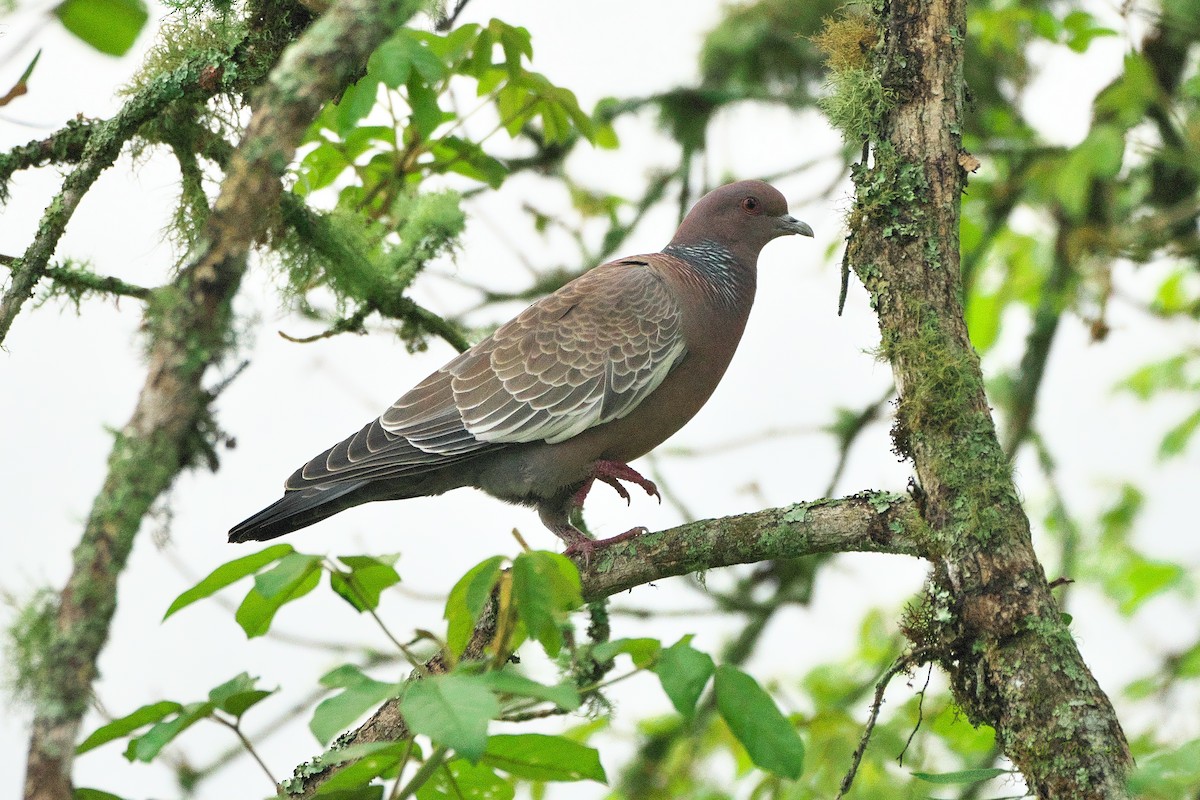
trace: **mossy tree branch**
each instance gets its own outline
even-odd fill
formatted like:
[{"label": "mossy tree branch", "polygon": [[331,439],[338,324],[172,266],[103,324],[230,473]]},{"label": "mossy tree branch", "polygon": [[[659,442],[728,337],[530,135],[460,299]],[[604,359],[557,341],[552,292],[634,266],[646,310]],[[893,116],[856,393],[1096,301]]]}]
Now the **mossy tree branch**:
[{"label": "mossy tree branch", "polygon": [[[230,303],[245,271],[248,249],[265,230],[281,191],[280,179],[304,133],[322,106],[349,84],[378,44],[417,10],[418,3],[401,0],[342,0],[286,50],[253,101],[255,112],[231,160],[229,170],[201,236],[203,245],[171,284],[156,291],[151,301],[148,375],[131,418],[116,437],[103,487],[95,500],[74,559],[72,573],[58,599],[47,674],[40,676],[26,775],[25,800],[69,800],[73,795],[70,773],[75,742],[116,605],[116,586],[145,513],[176,476],[205,452],[210,396],[201,383],[209,369],[222,359],[230,339]],[[70,214],[99,171],[112,161],[122,144],[158,105],[139,94],[103,131],[92,130],[79,168],[69,177],[5,298],[7,323],[39,277]],[[285,48],[299,31],[292,29],[261,36],[252,58],[268,66],[276,61],[269,47]],[[9,314],[8,295],[16,299]]]},{"label": "mossy tree branch", "polygon": [[[910,498],[884,492],[865,492],[849,497],[808,502],[742,515],[697,521],[611,545],[586,564],[577,559],[585,602],[591,603],[658,580],[721,567],[844,552],[871,552],[923,557],[922,544],[924,524]],[[334,750],[358,744],[402,740],[409,735],[396,699],[386,702],[360,727],[343,735],[334,743]],[[326,767],[311,763],[297,766],[293,778],[282,785],[287,796],[302,799],[313,797],[322,784],[355,762],[348,761]],[[495,633],[495,619],[485,613],[478,623],[462,659],[480,659]],[[425,664],[427,672],[437,674],[447,670],[439,655]]]},{"label": "mossy tree branch", "polygon": [[974,723],[993,725],[1005,752],[1022,771],[1033,793],[1042,798],[1123,798],[1131,757],[1115,713],[1081,657],[1065,625],[1032,548],[1030,529],[991,417],[978,358],[970,344],[962,312],[958,232],[965,173],[960,164],[963,96],[962,61],[966,21],[964,0],[892,0],[879,6],[881,38],[878,53],[882,82],[896,100],[874,129],[873,163],[856,168],[856,204],[852,213],[849,261],[868,290],[879,317],[883,353],[892,364],[900,397],[893,437],[898,451],[912,458],[924,493],[922,509],[935,568],[927,593],[940,612],[949,612],[950,623],[940,623],[938,614],[917,615],[907,631],[917,647],[931,650],[950,676],[956,700]]}]

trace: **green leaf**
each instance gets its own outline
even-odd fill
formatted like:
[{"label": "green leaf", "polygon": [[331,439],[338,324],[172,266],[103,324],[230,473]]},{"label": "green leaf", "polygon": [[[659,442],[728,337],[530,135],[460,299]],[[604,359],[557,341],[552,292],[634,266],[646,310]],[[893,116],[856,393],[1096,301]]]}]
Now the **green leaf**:
[{"label": "green leaf", "polygon": [[138,760],[147,763],[151,762],[163,748],[195,723],[211,715],[215,707],[211,702],[195,703],[183,707],[178,715],[172,720],[157,723],[144,734],[131,739],[124,755],[130,761]]},{"label": "green leaf", "polygon": [[322,685],[333,688],[341,688],[345,690],[324,700],[315,709],[308,727],[320,743],[325,745],[365,713],[387,699],[398,695],[400,688],[397,684],[377,681],[364,674],[357,666],[345,664],[327,673],[319,680]]},{"label": "green leaf", "polygon": [[74,800],[124,800],[119,796],[109,792],[92,788],[74,788],[72,796]]},{"label": "green leaf", "polygon": [[1120,569],[1106,577],[1104,584],[1107,591],[1118,603],[1120,612],[1128,617],[1145,602],[1154,596],[1183,582],[1186,577],[1186,573],[1182,566],[1176,563],[1150,560],[1136,553],[1130,553],[1123,562]]},{"label": "green leaf", "polygon": [[606,784],[607,778],[596,750],[561,736],[534,734],[511,735],[497,734],[488,739],[486,753],[482,759],[483,763],[518,777],[539,781],[568,781],[591,780]]},{"label": "green leaf", "polygon": [[421,82],[410,78],[407,84],[407,98],[411,111],[410,123],[416,130],[420,139],[427,140],[431,138],[433,133],[437,128],[447,117],[439,105],[437,92]]},{"label": "green leaf", "polygon": [[338,571],[330,572],[330,587],[359,612],[377,609],[383,591],[400,582],[400,577],[393,565],[398,556],[380,558],[367,556],[342,556],[337,559],[350,568],[350,572]]},{"label": "green leaf", "polygon": [[935,773],[913,772],[913,777],[926,782],[943,785],[958,784],[971,784],[995,778],[1004,775],[1012,774],[1012,771],[999,768],[978,768],[945,773]]},{"label": "green leaf", "polygon": [[661,641],[651,638],[624,638],[598,644],[592,650],[593,657],[601,663],[610,661],[620,654],[626,654],[630,656],[635,666],[639,668],[646,668],[652,665],[657,659],[662,648]]},{"label": "green leaf", "polygon": [[968,299],[965,311],[965,318],[972,344],[981,355],[989,350],[998,338],[1001,325],[1001,313],[1004,309],[1005,301],[1000,292],[993,294],[984,294],[980,292],[972,292]]},{"label": "green leaf", "polygon": [[264,690],[256,688],[257,679],[243,672],[229,681],[214,688],[209,693],[209,701],[218,708],[236,717],[240,717],[251,707],[272,694],[277,690]]},{"label": "green leaf", "polygon": [[379,81],[369,74],[353,85],[346,88],[336,106],[334,121],[334,128],[341,137],[347,136],[356,126],[359,121],[368,115],[374,107],[378,97]]},{"label": "green leaf", "polygon": [[1141,758],[1134,773],[1129,780],[1129,788],[1133,794],[1140,796],[1154,792],[1152,796],[1181,798],[1193,793],[1200,782],[1200,739],[1193,739],[1173,751],[1161,752],[1147,758]]},{"label": "green leaf", "polygon": [[1140,368],[1119,384],[1117,388],[1131,392],[1144,401],[1160,391],[1183,391],[1192,388],[1192,383],[1187,374],[1188,360],[1187,355],[1178,355],[1159,362],[1148,364]]},{"label": "green leaf", "polygon": [[333,183],[351,163],[339,147],[327,141],[323,141],[303,158],[299,167],[300,179],[297,186],[297,191],[304,195],[325,187]]},{"label": "green leaf", "polygon": [[472,567],[453,587],[447,599],[444,616],[448,623],[447,644],[456,658],[462,656],[475,625],[499,577],[502,564],[505,560],[503,556],[494,556]]},{"label": "green leaf", "polygon": [[492,768],[482,764],[474,765],[463,759],[453,759],[437,770],[431,778],[416,791],[416,800],[511,800],[516,795],[513,785],[496,774]]},{"label": "green leaf", "polygon": [[180,703],[169,701],[161,701],[156,703],[145,705],[125,716],[114,720],[97,729],[76,748],[76,755],[81,754],[115,739],[123,737],[143,726],[160,721],[170,714],[180,711],[183,707]]},{"label": "green leaf", "polygon": [[[320,759],[322,767],[354,761],[353,763],[338,770],[334,775],[319,786],[315,796],[340,799],[364,796],[363,792],[371,793],[376,789],[382,790],[382,786],[369,786],[371,782],[377,778],[389,779],[396,776],[411,742],[379,742],[360,745],[352,745],[344,750],[333,751]],[[410,754],[419,756],[419,749]],[[336,754],[338,760],[329,759]]]},{"label": "green leaf", "polygon": [[265,566],[295,551],[290,544],[277,544],[260,551],[228,562],[218,567],[196,585],[179,595],[172,603],[163,617],[164,620],[179,610],[199,600],[210,596],[221,589],[243,578],[255,573]]},{"label": "green leaf", "polygon": [[715,671],[715,693],[718,710],[735,737],[745,748],[754,764],[779,776],[792,779],[798,778],[803,769],[804,746],[795,728],[781,713],[770,696],[751,676],[729,665],[723,665]]},{"label": "green leaf", "polygon": [[118,56],[124,55],[132,46],[148,19],[148,11],[142,0],[66,0],[52,11],[70,32],[96,49],[109,55]]},{"label": "green leaf", "polygon": [[715,669],[714,662],[709,655],[690,647],[691,636],[689,635],[670,647],[663,650],[654,669],[666,694],[678,712],[686,717],[690,718],[694,712],[698,700]]},{"label": "green leaf", "polygon": [[563,645],[560,625],[564,622],[567,613],[582,604],[580,581],[578,571],[570,559],[555,553],[534,551],[521,554],[514,560],[512,570],[513,585],[512,596],[520,618],[533,638],[537,639],[551,657],[556,656]]},{"label": "green leaf", "polygon": [[570,684],[564,683],[553,686],[542,684],[510,670],[487,672],[480,675],[480,678],[494,693],[548,701],[567,711],[574,711],[580,707],[581,701],[578,691]]},{"label": "green leaf", "polygon": [[417,32],[406,29],[401,29],[373,53],[368,62],[368,71],[390,88],[396,89],[408,82],[414,70],[428,84],[433,84],[446,76],[446,68],[439,58],[416,38]]},{"label": "green leaf", "polygon": [[486,750],[488,721],[499,714],[500,708],[496,697],[483,681],[471,676],[449,674],[430,677],[410,682],[401,701],[401,710],[409,726],[414,732],[426,735],[438,743],[449,747],[473,763],[477,763]]},{"label": "green leaf", "polygon": [[1198,409],[1165,434],[1161,442],[1158,455],[1160,459],[1165,460],[1182,454],[1186,449],[1188,444],[1200,425],[1200,409]]},{"label": "green leaf", "polygon": [[248,593],[235,613],[235,618],[249,638],[260,636],[268,631],[276,613],[282,606],[311,592],[319,583],[321,572],[319,556],[296,553],[287,554],[274,568],[255,577],[255,585]]}]

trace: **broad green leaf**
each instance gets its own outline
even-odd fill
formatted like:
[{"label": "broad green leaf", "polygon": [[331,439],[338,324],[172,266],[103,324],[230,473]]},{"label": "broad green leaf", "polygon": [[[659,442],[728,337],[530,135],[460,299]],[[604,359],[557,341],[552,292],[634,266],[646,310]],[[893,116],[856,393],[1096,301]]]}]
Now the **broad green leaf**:
[{"label": "broad green leaf", "polygon": [[1165,434],[1160,445],[1158,456],[1163,460],[1182,454],[1190,441],[1200,426],[1200,409],[1198,409]]},{"label": "broad green leaf", "polygon": [[595,749],[563,737],[537,734],[506,735],[499,734],[489,737],[482,763],[521,778],[540,781],[568,781],[591,780],[606,784],[607,777]]},{"label": "broad green leaf", "polygon": [[1148,364],[1140,368],[1119,384],[1117,387],[1131,392],[1144,401],[1159,392],[1168,390],[1183,391],[1193,387],[1192,381],[1188,376],[1188,367],[1189,359],[1187,355],[1177,355],[1159,362]]},{"label": "broad green leaf", "polygon": [[628,654],[635,666],[639,668],[646,668],[653,664],[659,655],[663,645],[656,639],[650,638],[623,638],[597,644],[592,651],[593,657],[600,662],[606,662],[613,659],[619,654]]},{"label": "broad green leaf", "polygon": [[573,711],[580,707],[581,701],[578,691],[570,684],[564,683],[553,686],[542,684],[510,670],[503,670],[483,673],[479,677],[494,693],[544,700],[555,704],[564,710]]},{"label": "broad green leaf", "polygon": [[1158,753],[1148,758],[1141,758],[1134,773],[1129,780],[1129,790],[1138,796],[1181,798],[1189,796],[1200,783],[1200,739],[1194,739],[1183,744],[1173,751]]},{"label": "broad green leaf", "polygon": [[256,688],[257,678],[251,677],[246,673],[242,673],[233,679],[210,690],[208,700],[218,708],[236,717],[240,717],[251,707],[267,697],[273,694],[275,690],[265,690]]},{"label": "broad green leaf", "polygon": [[321,744],[325,745],[365,713],[389,698],[399,695],[398,684],[377,681],[364,674],[357,666],[347,664],[330,671],[319,680],[322,685],[333,688],[343,688],[342,692],[325,699],[315,709],[308,727]]},{"label": "broad green leaf", "polygon": [[687,636],[672,646],[663,650],[654,669],[666,694],[679,713],[690,718],[694,712],[698,700],[715,669],[714,662],[709,655],[690,646],[691,636]]},{"label": "broad green leaf", "polygon": [[352,131],[360,120],[367,116],[374,107],[378,96],[379,82],[377,78],[369,74],[353,85],[346,88],[336,106],[334,121],[334,130],[343,138]]},{"label": "broad green leaf", "polygon": [[295,551],[289,544],[277,544],[255,553],[228,562],[218,567],[196,585],[179,595],[171,604],[164,616],[164,620],[179,610],[199,600],[210,596],[221,589],[241,579],[257,572],[265,566]]},{"label": "broad green leaf", "polygon": [[795,728],[781,713],[770,696],[751,676],[729,665],[723,665],[715,670],[715,693],[718,710],[733,734],[744,747],[754,764],[779,776],[794,779],[800,776],[803,768],[804,746]]},{"label": "broad green leaf", "polygon": [[211,702],[189,704],[184,707],[174,719],[155,724],[146,733],[131,739],[124,755],[130,761],[151,762],[165,746],[171,742],[184,731],[199,721],[211,715],[215,707]]},{"label": "broad green leaf", "polygon": [[1000,292],[993,294],[984,294],[980,292],[973,292],[968,299],[965,311],[965,318],[972,344],[980,354],[988,352],[998,338],[1001,325],[1001,313],[1004,309],[1005,301]]},{"label": "broad green leaf", "polygon": [[286,556],[273,568],[267,572],[256,576],[255,585],[248,593],[235,613],[235,618],[249,638],[259,637],[268,631],[276,613],[282,606],[311,592],[319,583],[321,572],[319,556],[292,553]]},{"label": "broad green leaf", "polygon": [[390,563],[385,559],[366,556],[342,556],[337,559],[350,568],[349,572],[343,571],[330,572],[330,582],[331,588],[357,610],[361,612],[377,608],[383,591],[400,582],[400,577],[393,565],[395,558]]},{"label": "broad green leaf", "polygon": [[183,707],[180,703],[169,701],[162,701],[143,706],[130,714],[112,721],[97,729],[76,748],[76,755],[81,754],[115,739],[123,737],[135,730],[149,724],[158,722],[173,713],[180,711]]},{"label": "broad green leaf", "polygon": [[148,19],[148,12],[143,0],[66,0],[52,11],[70,32],[96,49],[109,55],[118,56],[124,55],[132,46]]},{"label": "broad green leaf", "polygon": [[449,761],[436,771],[429,781],[422,785],[416,792],[416,800],[511,800],[515,795],[515,790],[511,782],[499,777],[492,768],[483,764],[473,765],[464,759],[459,758]]},{"label": "broad green leaf", "polygon": [[1144,55],[1131,51],[1125,57],[1123,74],[1099,92],[1094,102],[1094,112],[1096,116],[1112,120],[1125,127],[1131,127],[1142,121],[1150,104],[1156,102],[1161,91],[1154,69]]},{"label": "broad green leaf", "polygon": [[119,796],[109,792],[92,788],[74,788],[72,795],[72,800],[124,800]]},{"label": "broad green leaf", "polygon": [[[355,762],[341,768],[330,778],[322,783],[316,791],[318,797],[335,797],[340,800],[346,797],[359,797],[348,793],[382,789],[382,786],[368,786],[377,778],[391,779],[396,775],[409,747],[409,742],[395,742],[373,743],[369,745],[353,745],[344,752],[337,751],[322,757],[321,762],[323,766],[351,761]],[[336,755],[341,758],[337,761],[330,761],[328,755]],[[419,750],[409,755],[419,756]]]},{"label": "broad green leaf", "polygon": [[1095,19],[1091,14],[1080,10],[1076,10],[1067,14],[1063,21],[1063,27],[1066,33],[1065,42],[1070,49],[1079,53],[1085,52],[1094,38],[1112,36],[1116,36],[1117,32],[1111,29],[1097,26]]},{"label": "broad green leaf", "polygon": [[501,566],[504,560],[504,556],[494,556],[472,567],[453,587],[447,599],[444,616],[448,623],[447,644],[457,659],[464,652],[472,631],[499,577]]},{"label": "broad green leaf", "polygon": [[415,70],[426,84],[433,84],[446,76],[446,68],[439,58],[416,38],[416,32],[405,29],[401,29],[374,52],[368,62],[368,71],[390,88],[395,89],[405,84]]},{"label": "broad green leaf", "polygon": [[407,98],[411,112],[410,124],[416,131],[421,140],[430,139],[437,128],[447,117],[439,105],[437,92],[423,83],[410,77],[407,85]]},{"label": "broad green leaf", "polygon": [[449,674],[430,677],[414,681],[408,685],[401,703],[401,710],[408,725],[414,732],[426,735],[438,743],[447,747],[476,764],[484,754],[488,738],[487,733],[489,721],[500,713],[500,706],[493,692],[480,680],[471,676]]},{"label": "broad green leaf", "polygon": [[578,570],[570,560],[558,554],[541,551],[521,553],[514,561],[512,569],[513,583],[512,596],[520,618],[531,636],[539,641],[551,657],[557,656],[562,644],[561,625],[567,613],[582,604],[582,598]]},{"label": "broad green leaf", "polygon": [[1119,609],[1123,615],[1129,616],[1150,598],[1182,582],[1186,577],[1186,571],[1177,563],[1150,560],[1136,553],[1130,553],[1118,571],[1108,576],[1104,583],[1106,590],[1118,603]]},{"label": "broad green leaf", "polygon": [[[384,785],[371,783],[364,784],[360,782],[352,788],[330,789],[324,784],[316,791],[316,796],[322,797],[328,800],[383,800],[385,789]],[[341,773],[336,777],[341,777]]]},{"label": "broad green leaf", "polygon": [[999,768],[978,768],[945,773],[935,773],[913,772],[912,776],[925,782],[944,785],[957,784],[971,784],[995,778],[1004,775],[1012,774],[1012,771]]},{"label": "broad green leaf", "polygon": [[345,169],[350,166],[350,161],[339,147],[328,141],[323,141],[301,159],[299,170],[300,180],[297,185],[297,190],[302,196],[332,184]]},{"label": "broad green leaf", "polygon": [[292,593],[297,585],[303,582],[310,572],[320,568],[321,556],[293,553],[286,556],[273,568],[255,577],[255,589],[264,597],[269,599]]}]

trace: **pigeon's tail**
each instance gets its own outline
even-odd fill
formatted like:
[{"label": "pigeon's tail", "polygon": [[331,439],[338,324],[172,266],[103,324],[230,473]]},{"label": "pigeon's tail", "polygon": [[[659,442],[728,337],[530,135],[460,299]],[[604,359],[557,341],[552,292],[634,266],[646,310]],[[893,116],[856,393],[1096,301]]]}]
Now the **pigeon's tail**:
[{"label": "pigeon's tail", "polygon": [[308,526],[365,501],[357,491],[371,482],[360,481],[343,483],[321,488],[316,487],[289,491],[279,500],[235,526],[229,531],[228,541],[232,543],[270,540]]}]

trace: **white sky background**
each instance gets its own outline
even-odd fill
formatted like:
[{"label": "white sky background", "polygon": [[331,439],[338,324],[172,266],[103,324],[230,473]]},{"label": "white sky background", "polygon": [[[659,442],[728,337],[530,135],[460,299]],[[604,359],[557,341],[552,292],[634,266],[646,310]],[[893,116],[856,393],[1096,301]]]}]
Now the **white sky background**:
[{"label": "white sky background", "polygon": [[[252,551],[224,543],[229,526],[277,498],[284,477],[313,455],[353,431],[452,355],[443,342],[412,358],[389,335],[339,337],[308,345],[291,344],[275,333],[316,333],[310,323],[282,316],[265,268],[252,270],[239,301],[251,366],[218,401],[218,421],[239,442],[218,471],[186,474],[172,492],[170,537],[161,543],[144,530],[121,582],[120,605],[96,691],[113,715],[165,698],[187,702],[243,670],[284,691],[247,716],[250,731],[285,708],[342,658],[265,638],[247,642],[227,610],[208,600],[160,625],[162,613],[177,594],[223,561]],[[853,283],[845,316],[837,318],[838,268],[824,255],[842,236],[849,186],[835,200],[800,205],[835,175],[838,142],[820,117],[746,107],[720,117],[711,129],[707,179],[759,176],[826,154],[830,165],[778,184],[817,233],[817,242],[790,238],[770,244],[760,260],[760,297],[737,359],[706,409],[666,446],[708,446],[769,430],[827,425],[836,406],[860,408],[887,388],[891,371],[867,354],[879,337],[863,291]],[[92,300],[81,317],[54,304],[22,313],[0,353],[0,439],[8,455],[0,495],[0,592],[22,599],[39,586],[61,587],[92,499],[103,478],[110,434],[126,422],[142,382],[138,303]],[[1113,302],[1109,340],[1095,345],[1074,316],[1063,320],[1036,420],[1059,460],[1067,500],[1082,517],[1113,501],[1120,481],[1133,480],[1149,493],[1135,541],[1154,555],[1200,564],[1200,547],[1188,498],[1194,493],[1197,449],[1163,467],[1153,462],[1160,432],[1187,410],[1182,398],[1145,405],[1110,388],[1139,364],[1197,342],[1196,330],[1152,322],[1124,303]],[[641,95],[694,81],[701,37],[718,19],[719,3],[691,0],[585,3],[474,0],[463,21],[497,17],[532,30],[536,70],[576,92],[585,110],[603,96]],[[360,507],[285,539],[301,551],[347,554],[401,551],[398,568],[412,592],[439,594],[472,565],[492,554],[518,552],[509,531],[517,526],[534,547],[560,548],[530,510],[508,506],[470,489],[444,496]],[[45,49],[28,94],[0,111],[0,148],[47,136],[76,114],[105,118],[119,106],[113,93],[140,61],[98,55],[51,23],[26,40],[38,17],[28,10],[0,23],[0,89],[10,86],[38,47]],[[161,284],[173,257],[162,236],[176,197],[177,174],[170,159],[155,157],[133,169],[126,155],[88,194],[55,255],[89,260],[97,271],[147,285]],[[915,560],[848,554],[822,573],[815,604],[780,614],[750,669],[762,680],[786,676],[847,652],[863,610],[877,604],[894,611],[917,589],[925,570]],[[701,518],[742,512],[819,496],[837,458],[830,436],[783,436],[704,458],[663,458],[668,485]],[[469,204],[470,220],[460,253],[417,282],[414,295],[433,309],[450,312],[470,300],[447,276],[494,286],[520,287],[527,278],[508,242],[539,267],[575,263],[570,243],[536,235],[518,209],[525,199],[570,214],[561,188],[524,175]],[[1145,606],[1135,632],[1118,626],[1109,607],[1082,591],[1074,599],[1074,631],[1099,680],[1110,694],[1153,662],[1145,651],[1186,645],[1197,635],[1188,609],[1168,599]],[[1086,60],[1061,49],[1047,54],[1025,110],[1053,142],[1076,143],[1087,129],[1091,98],[1116,73],[1129,38],[1098,39]],[[635,198],[649,169],[671,165],[675,154],[645,116],[620,122],[621,150],[583,149],[572,158],[571,169],[583,182]],[[307,638],[386,645],[375,628],[322,589],[279,614],[274,630]],[[174,780],[162,767],[126,763],[112,743],[78,760],[77,783],[135,796],[175,796]],[[59,181],[53,170],[17,174],[11,202],[0,211],[0,254],[22,253]],[[837,493],[904,487],[910,467],[896,463],[882,422],[859,440]],[[655,530],[680,522],[675,511],[636,494],[630,509],[604,486],[587,503],[592,529],[609,536],[641,523]],[[648,623],[615,616],[613,636],[698,634],[697,645],[713,652],[735,629],[729,619],[667,616]],[[261,753],[278,778],[320,750],[302,718],[262,743]],[[394,592],[381,612],[399,636],[417,627],[442,630],[441,604]],[[630,732],[636,719],[668,708],[649,677],[622,686],[616,730]],[[681,578],[617,598],[614,604],[688,609],[704,602]],[[268,786],[247,758],[203,785],[202,797],[250,796]],[[666,206],[647,218],[629,242],[628,253],[659,250],[674,230],[674,211]],[[195,766],[232,743],[227,731],[199,724],[180,740]],[[0,752],[24,753],[29,712],[18,707],[0,716]],[[1027,322],[1014,314],[986,367],[993,371],[1018,359]],[[1017,465],[1038,534],[1043,491],[1035,462]],[[1145,297],[1161,271],[1117,272],[1122,292]],[[23,772],[14,757],[0,776],[0,798],[19,796]],[[1159,727],[1196,736],[1196,715],[1182,712]],[[575,785],[555,796],[601,796],[601,788]],[[1107,6],[1091,9],[1124,32]],[[606,768],[616,777],[614,750],[602,752]],[[714,587],[733,578],[717,570],[707,577]],[[803,706],[799,693],[784,691],[784,701]],[[237,603],[237,588],[221,596]]]}]

